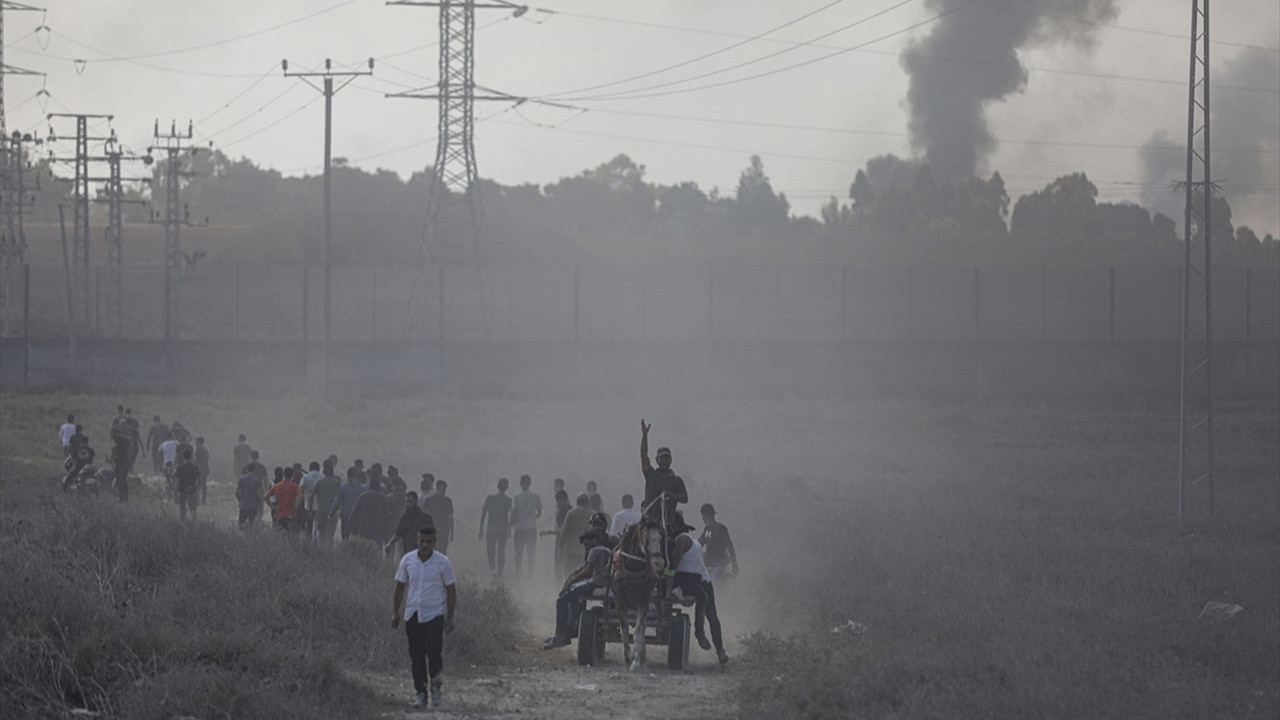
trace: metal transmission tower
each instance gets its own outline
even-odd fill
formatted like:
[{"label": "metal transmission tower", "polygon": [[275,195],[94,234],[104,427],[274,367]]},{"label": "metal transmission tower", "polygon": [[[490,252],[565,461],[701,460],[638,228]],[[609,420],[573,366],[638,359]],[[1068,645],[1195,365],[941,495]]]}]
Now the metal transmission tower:
[{"label": "metal transmission tower", "polygon": [[[129,199],[125,198],[124,183],[121,170],[123,161],[140,161],[149,166],[153,161],[151,155],[141,156],[126,154],[114,134],[104,147],[109,170],[104,191],[95,201],[108,206],[108,220],[105,233],[108,263],[107,321],[104,326],[109,334],[122,338],[124,321],[123,304],[124,283],[123,278],[123,243],[124,239],[123,208],[126,204],[144,205],[147,201],[140,199]],[[133,182],[149,182],[148,178]]]},{"label": "metal transmission tower", "polygon": [[[27,185],[25,170],[29,164],[25,144],[40,144],[40,140],[31,134],[23,134],[16,131],[10,138],[0,138],[0,152],[6,160],[4,180],[0,200],[4,215],[3,240],[0,244],[0,272],[4,273],[0,281],[3,285],[0,289],[0,335],[6,335],[16,323],[16,317],[10,317],[21,305],[19,294],[22,289],[20,279],[24,272],[26,244],[24,221],[28,205],[34,205],[35,198],[26,194],[33,188]],[[35,174],[35,189],[39,189],[39,175]]]},{"label": "metal transmission tower", "polygon": [[[315,77],[322,78],[324,86],[317,88],[325,97],[324,163],[323,198],[323,242],[322,249],[323,281],[323,317],[321,387],[322,395],[328,395],[329,357],[331,334],[331,153],[332,129],[332,99],[335,94],[359,76],[372,75],[375,61],[370,57],[367,70],[333,72],[330,59],[325,59],[325,69],[321,72],[288,72],[288,60],[282,61],[282,71],[286,77],[296,77],[316,87],[308,78]],[[303,339],[306,346],[307,331],[306,310],[304,301]],[[333,82],[335,77],[347,78],[336,90]]]},{"label": "metal transmission tower", "polygon": [[[44,74],[6,64],[4,54],[4,17],[7,12],[14,11],[35,11],[44,12],[45,9],[10,0],[0,0],[0,136],[7,136],[7,121],[5,110],[4,90],[5,86],[4,75],[44,75]],[[43,24],[36,30],[47,29]]]},{"label": "metal transmission tower", "polygon": [[[41,73],[9,65],[5,61],[4,23],[6,14],[12,11],[41,11],[45,9],[10,0],[0,0],[0,196],[0,208],[4,215],[0,228],[0,315],[0,334],[7,332],[12,322],[10,315],[13,309],[19,307],[18,297],[22,267],[25,261],[25,237],[22,231],[22,214],[24,210],[25,189],[21,179],[25,158],[21,143],[33,141],[32,135],[18,133],[10,143],[5,106],[5,78],[9,75],[45,75]],[[46,28],[42,23],[37,32]]]},{"label": "metal transmission tower", "polygon": [[[71,264],[73,276],[72,286],[73,298],[73,307],[79,307],[82,314],[78,320],[88,328],[90,303],[90,245],[89,238],[90,174],[89,169],[91,161],[105,161],[106,157],[91,157],[89,153],[89,143],[110,141],[111,136],[89,136],[88,124],[89,119],[112,119],[113,115],[53,113],[48,115],[50,121],[59,118],[73,118],[76,124],[74,157],[55,159],[60,162],[70,162],[74,164],[73,187],[73,222]],[[50,140],[56,140],[56,135],[50,127]]]},{"label": "metal transmission tower", "polygon": [[[498,9],[514,11],[517,17],[527,12],[528,7],[503,0],[395,0],[386,4],[439,8],[439,42],[438,81],[432,92],[427,88],[389,95],[395,97],[438,100],[437,147],[419,256],[420,277],[411,298],[407,328],[410,332],[421,333],[426,323],[431,264],[439,260],[443,244],[447,239],[442,231],[442,209],[453,200],[460,200],[465,208],[465,226],[459,234],[468,238],[476,257],[478,273],[479,254],[478,235],[481,210],[474,140],[474,105],[476,101],[520,101],[518,97],[490,91],[477,95],[474,79],[475,9]],[[483,297],[480,310],[485,314]]]},{"label": "metal transmission tower", "polygon": [[1209,514],[1215,511],[1213,411],[1212,208],[1215,187],[1211,179],[1210,92],[1210,49],[1209,0],[1192,0],[1186,172],[1186,178],[1179,188],[1185,191],[1184,238],[1184,262],[1181,297],[1180,427],[1179,442],[1178,517],[1184,517],[1187,491],[1203,483],[1207,488]]},{"label": "metal transmission tower", "polygon": [[193,137],[193,126],[190,122],[187,132],[183,135],[176,130],[176,122],[172,124],[169,135],[161,135],[157,119],[154,130],[154,144],[148,147],[148,153],[162,149],[167,155],[164,167],[165,210],[161,222],[164,226],[165,237],[164,256],[165,275],[164,286],[164,337],[166,341],[176,338],[176,327],[178,312],[178,298],[177,285],[182,273],[182,257],[180,241],[180,228],[184,225],[193,226],[181,201],[181,182],[183,178],[194,177],[194,173],[183,170],[181,154],[184,149],[193,157],[199,149],[189,145]]}]

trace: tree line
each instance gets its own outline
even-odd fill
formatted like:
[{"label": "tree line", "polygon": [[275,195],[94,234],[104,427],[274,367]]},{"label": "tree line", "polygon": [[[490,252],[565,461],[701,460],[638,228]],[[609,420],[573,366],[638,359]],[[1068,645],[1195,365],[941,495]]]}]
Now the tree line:
[{"label": "tree line", "polygon": [[[469,241],[460,204],[447,204],[440,220],[442,242],[434,250],[439,260],[454,262],[481,260],[504,262],[571,259],[582,238],[597,235],[617,236],[642,253],[647,237],[668,236],[694,247],[713,239],[731,247],[735,238],[750,237],[784,251],[814,243],[848,249],[851,255],[904,261],[1027,262],[1054,264],[1176,263],[1182,258],[1182,239],[1175,220],[1130,202],[1100,202],[1098,188],[1084,173],[1067,174],[1012,202],[1001,174],[955,181],[937,177],[925,163],[889,155],[875,157],[854,174],[846,198],[831,197],[816,217],[794,215],[785,193],[775,190],[759,156],[751,157],[732,191],[707,190],[690,181],[667,185],[648,182],[645,167],[622,153],[602,164],[548,185],[504,185],[481,179],[484,212],[479,244]],[[322,199],[322,176],[285,177],[278,171],[212,149],[186,159],[195,176],[184,180],[183,198],[192,219],[208,218],[215,225],[240,226],[257,259],[272,262],[318,262]],[[432,174],[427,169],[404,179],[390,170],[362,170],[337,157],[333,170],[334,262],[346,264],[399,264],[418,260]],[[1211,208],[1215,257],[1230,264],[1272,263],[1277,242],[1270,233],[1261,238],[1247,226],[1234,227],[1228,198],[1215,192]],[[33,219],[56,223],[56,204],[69,203],[67,183],[46,182],[37,193]],[[156,206],[125,206],[125,222],[146,222]],[[150,193],[162,197],[164,177],[158,163],[154,166]],[[128,191],[134,199],[148,197],[147,190],[135,186]],[[105,217],[105,205],[94,206],[95,224]],[[1203,237],[1203,229],[1193,226],[1193,242]]]}]

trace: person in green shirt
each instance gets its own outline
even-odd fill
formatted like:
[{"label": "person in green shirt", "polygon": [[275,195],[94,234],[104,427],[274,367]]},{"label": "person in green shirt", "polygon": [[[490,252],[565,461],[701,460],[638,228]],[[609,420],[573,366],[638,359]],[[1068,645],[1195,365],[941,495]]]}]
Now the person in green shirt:
[{"label": "person in green shirt", "polygon": [[[509,520],[513,504],[512,498],[506,495],[509,484],[507,478],[499,478],[497,485],[497,493],[490,495],[485,499],[480,520],[479,538],[485,541],[488,564],[490,573],[500,577],[505,567],[505,549],[509,528]],[[486,518],[488,519],[487,532],[485,526]]]},{"label": "person in green shirt", "polygon": [[323,546],[332,546],[337,520],[328,510],[332,506],[341,486],[341,481],[334,473],[333,461],[327,460],[323,464],[323,477],[316,481],[314,488],[315,504],[318,509],[315,515],[316,531],[319,543]]}]

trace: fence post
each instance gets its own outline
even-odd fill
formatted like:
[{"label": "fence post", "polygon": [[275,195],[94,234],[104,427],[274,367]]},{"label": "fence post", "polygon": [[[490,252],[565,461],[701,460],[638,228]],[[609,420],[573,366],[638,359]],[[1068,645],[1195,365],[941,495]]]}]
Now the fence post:
[{"label": "fence post", "polygon": [[301,335],[304,354],[304,363],[303,368],[305,377],[305,356],[309,338],[309,267],[305,262],[302,266],[302,293],[301,316]]},{"label": "fence post", "polygon": [[238,342],[240,339],[240,288],[241,281],[240,272],[240,263],[234,265],[234,298],[233,321],[233,339]]},{"label": "fence post", "polygon": [[707,338],[708,342],[712,342],[714,338],[714,267],[708,267],[708,294],[707,317]]},{"label": "fence post", "polygon": [[97,335],[100,337],[102,335],[101,296],[101,265],[95,266],[95,323]]},{"label": "fence post", "polygon": [[1244,291],[1245,295],[1244,316],[1244,379],[1247,387],[1251,379],[1251,356],[1252,352],[1251,333],[1252,308],[1251,304],[1252,268],[1246,266],[1245,273],[1245,286]]},{"label": "fence post", "polygon": [[912,269],[910,265],[906,269],[906,301],[907,323],[907,336],[908,340],[914,339],[913,322],[913,309],[912,305],[913,295],[913,284]]},{"label": "fence post", "polygon": [[982,336],[981,325],[980,302],[981,293],[980,272],[979,268],[975,267],[973,271],[973,314],[975,339],[981,342]]},{"label": "fence post", "polygon": [[575,266],[573,270],[573,341],[578,343],[580,336],[580,286],[579,267]]},{"label": "fence post", "polygon": [[377,287],[378,289],[376,266],[371,268],[371,283],[372,287],[371,292],[371,327],[372,339],[376,344],[377,338],[377,298],[378,300]]},{"label": "fence post", "polygon": [[1109,353],[1109,383],[1114,386],[1115,380],[1116,350],[1116,273],[1114,267],[1109,267],[1109,303],[1108,307],[1109,315],[1108,343]]},{"label": "fence post", "polygon": [[437,332],[438,358],[438,386],[440,394],[444,393],[445,373],[445,292],[444,287],[445,269],[442,263],[438,268],[437,275],[437,283],[438,325]]},{"label": "fence post", "polygon": [[1042,341],[1047,339],[1047,267],[1042,266],[1041,299],[1041,335]]},{"label": "fence post", "polygon": [[29,390],[30,342],[30,263],[24,263],[23,268],[23,346],[24,350],[23,371],[23,391]]},{"label": "fence post", "polygon": [[782,342],[781,300],[780,273],[780,268],[775,265],[775,341]]}]

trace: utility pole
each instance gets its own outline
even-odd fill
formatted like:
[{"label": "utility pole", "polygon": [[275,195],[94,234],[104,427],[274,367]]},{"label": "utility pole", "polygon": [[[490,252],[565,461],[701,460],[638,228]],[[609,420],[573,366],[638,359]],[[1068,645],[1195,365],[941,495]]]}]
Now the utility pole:
[{"label": "utility pole", "polygon": [[180,241],[180,227],[185,226],[198,226],[190,222],[189,211],[181,202],[181,179],[196,176],[192,172],[182,170],[181,152],[186,149],[192,158],[199,150],[190,145],[193,135],[193,126],[190,122],[186,134],[179,133],[174,122],[168,135],[161,135],[158,119],[153,132],[154,144],[147,148],[149,154],[157,150],[163,150],[167,156],[164,168],[165,210],[161,222],[164,226],[165,238],[164,254],[165,276],[164,301],[164,340],[169,341],[177,338],[178,298],[177,285],[182,272],[182,257]]},{"label": "utility pole", "polygon": [[[356,77],[372,75],[375,61],[370,57],[367,70],[333,72],[330,58],[325,60],[324,71],[289,72],[287,60],[282,61],[282,71],[285,77],[297,77],[323,93],[325,100],[325,108],[323,198],[323,240],[321,258],[323,269],[323,316],[321,382],[321,396],[328,396],[331,331],[331,170],[332,114],[332,100],[334,95],[353,81]],[[334,77],[345,78],[344,82],[334,89]],[[317,87],[309,78],[322,78],[322,87]],[[304,311],[303,338],[306,345],[307,330]],[[307,267],[304,263],[304,274]]]},{"label": "utility pole", "polygon": [[[386,4],[439,8],[438,85],[387,96],[438,100],[437,147],[419,256],[420,283],[416,283],[411,298],[407,328],[412,333],[422,334],[428,317],[430,265],[439,261],[445,238],[441,230],[441,210],[450,200],[459,199],[465,207],[465,226],[460,234],[469,237],[480,274],[479,227],[481,209],[474,141],[474,104],[476,100],[518,102],[520,97],[489,91],[477,95],[474,79],[475,9],[497,9],[513,11],[518,18],[528,11],[528,7],[503,0],[394,0]],[[481,309],[487,337],[487,315],[483,296]]]},{"label": "utility pole", "polygon": [[[35,142],[30,134],[16,134],[12,143],[8,134],[5,97],[5,77],[9,75],[45,75],[38,72],[10,65],[5,62],[4,26],[6,13],[14,11],[43,11],[44,9],[11,0],[0,0],[0,197],[0,208],[4,215],[0,228],[0,321],[0,335],[7,333],[12,325],[11,313],[19,306],[20,285],[25,259],[25,238],[21,231],[22,215],[25,210],[25,191],[21,179],[25,157],[22,151],[22,142]],[[36,32],[46,28],[43,22]]]},{"label": "utility pole", "polygon": [[[28,166],[27,154],[24,148],[25,144],[38,144],[42,142],[30,133],[23,134],[16,131],[11,138],[0,138],[0,157],[4,157],[5,169],[0,200],[4,215],[3,239],[0,243],[0,258],[3,286],[0,290],[0,335],[6,335],[13,326],[14,318],[9,317],[20,307],[19,296],[22,291],[20,279],[24,272],[26,243],[24,221],[27,205],[35,202],[34,196],[28,198],[27,193],[31,188],[27,187],[24,169]],[[35,175],[35,189],[39,189],[39,175]]]},{"label": "utility pole", "polygon": [[[113,115],[52,113],[47,116],[51,122],[57,118],[75,119],[75,154],[73,158],[56,158],[56,162],[70,162],[74,164],[73,187],[73,222],[71,256],[75,302],[81,313],[80,322],[84,324],[86,333],[89,327],[90,283],[90,254],[89,230],[90,178],[89,169],[91,161],[104,161],[106,157],[90,157],[88,143],[109,141],[110,136],[89,136],[88,123],[90,119],[104,119],[111,122]],[[56,135],[50,127],[50,140],[56,140]]]},{"label": "utility pole", "polygon": [[[126,199],[121,169],[123,160],[141,161],[149,167],[154,159],[150,156],[125,155],[121,144],[113,133],[104,147],[109,173],[105,180],[105,191],[94,201],[108,206],[108,221],[105,233],[108,263],[107,323],[108,333],[118,338],[123,336],[124,311],[123,296],[124,291],[123,280],[123,206],[127,204],[145,205],[147,201],[140,199]],[[149,183],[149,178],[135,181]]]},{"label": "utility pole", "polygon": [[[1203,482],[1207,487],[1209,515],[1215,512],[1213,384],[1212,237],[1211,207],[1216,188],[1211,180],[1210,105],[1210,0],[1192,0],[1186,167],[1186,180],[1177,188],[1185,191],[1184,236],[1184,261],[1181,296],[1181,330],[1178,514],[1180,520],[1185,516],[1187,491]],[[1196,240],[1202,243],[1202,258],[1192,251]]]}]

